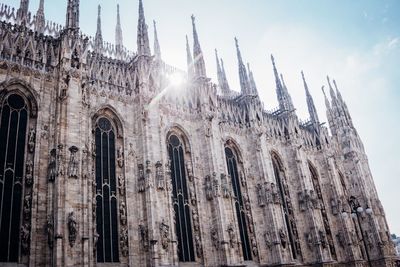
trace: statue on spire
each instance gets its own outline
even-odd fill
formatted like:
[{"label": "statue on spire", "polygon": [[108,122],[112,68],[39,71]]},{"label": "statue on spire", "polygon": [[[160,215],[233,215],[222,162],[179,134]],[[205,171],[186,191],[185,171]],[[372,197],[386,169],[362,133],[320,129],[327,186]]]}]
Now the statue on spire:
[{"label": "statue on spire", "polygon": [[206,72],[205,63],[203,55],[199,41],[198,35],[195,23],[195,18],[193,14],[191,17],[192,20],[193,34],[194,43],[193,44],[194,69],[196,77],[207,77]]},{"label": "statue on spire", "polygon": [[23,25],[24,25],[28,22],[29,6],[29,0],[21,0],[20,2],[20,6],[18,10],[17,11],[17,23]]},{"label": "statue on spire", "polygon": [[39,7],[36,14],[35,25],[35,31],[41,34],[43,34],[45,29],[45,22],[44,5],[44,0],[40,0]]},{"label": "statue on spire", "polygon": [[138,21],[137,42],[137,54],[140,56],[151,56],[150,46],[149,42],[148,31],[148,27],[146,24],[145,20],[143,4],[142,0],[139,0],[139,17]]},{"label": "statue on spire", "polygon": [[288,92],[286,85],[284,83],[283,77],[282,73],[280,78],[276,67],[274,56],[272,54],[271,56],[271,60],[273,65],[273,69],[275,78],[276,86],[277,97],[279,104],[279,108],[283,111],[290,111],[294,110],[294,106],[290,95]]},{"label": "statue on spire", "polygon": [[79,7],[80,1],[78,0],[68,0],[67,12],[66,17],[66,29],[70,29],[75,30],[79,28]]},{"label": "statue on spire", "polygon": [[305,79],[304,73],[302,70],[301,73],[305,90],[306,95],[306,99],[309,113],[310,118],[312,123],[315,127],[315,129],[319,129],[318,127],[319,123],[319,119],[318,116],[313,99],[309,91],[308,85]]},{"label": "statue on spire", "polygon": [[156,26],[156,22],[157,21],[153,20],[154,34],[154,51],[155,57],[157,60],[161,60],[161,54],[160,43],[159,45],[157,30]]},{"label": "statue on spire", "polygon": [[123,37],[121,24],[120,17],[120,7],[118,3],[117,5],[117,21],[115,35],[115,41],[117,52],[121,52],[123,45]]},{"label": "statue on spire", "polygon": [[239,76],[241,91],[242,95],[249,95],[251,94],[251,90],[250,85],[249,78],[247,74],[247,71],[242,59],[241,53],[238,42],[238,40],[235,36],[235,39],[234,37],[237,54],[238,64]]},{"label": "statue on spire", "polygon": [[97,25],[97,29],[95,37],[95,49],[96,51],[100,51],[102,49],[103,43],[102,33],[101,24],[101,7],[102,6],[98,5],[98,10]]}]

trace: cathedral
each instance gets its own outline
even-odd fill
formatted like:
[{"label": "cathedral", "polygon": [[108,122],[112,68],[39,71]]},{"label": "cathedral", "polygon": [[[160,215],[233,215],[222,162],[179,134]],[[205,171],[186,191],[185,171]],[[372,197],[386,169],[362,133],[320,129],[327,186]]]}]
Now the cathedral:
[{"label": "cathedral", "polygon": [[271,56],[279,106],[267,112],[260,99],[252,71],[245,65],[236,38],[240,91],[232,90],[227,79],[223,62],[216,53],[217,83],[208,78],[194,16],[192,16],[193,48],[187,43],[187,70],[182,71],[163,61],[154,22],[154,39],[151,46],[142,0],[138,0],[137,52],[128,51],[124,46],[118,6],[114,44],[103,42],[100,5],[98,9],[97,30],[94,39],[81,32],[79,22],[80,0],[65,0],[66,14],[65,26],[45,20],[44,0],[35,13],[29,13],[29,0],[20,0],[20,7],[0,6],[0,267],[43,266],[129,266],[134,267],[301,266],[373,267],[396,266],[396,258],[384,212],[376,190],[363,144],[354,125],[348,108],[334,80],[327,79],[325,100],[328,125],[320,122],[304,73],[302,75],[309,114],[307,122],[298,118],[288,89],[279,71],[277,61]]}]

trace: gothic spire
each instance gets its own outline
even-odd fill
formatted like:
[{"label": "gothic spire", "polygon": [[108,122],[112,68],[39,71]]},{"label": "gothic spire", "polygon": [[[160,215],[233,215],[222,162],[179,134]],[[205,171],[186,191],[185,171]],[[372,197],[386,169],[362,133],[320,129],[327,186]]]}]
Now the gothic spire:
[{"label": "gothic spire", "polygon": [[154,50],[155,58],[159,60],[161,59],[161,51],[158,39],[158,37],[156,25],[156,21],[154,20],[153,20],[154,32]]},{"label": "gothic spire", "polygon": [[78,29],[79,27],[79,5],[80,1],[78,0],[68,0],[68,3],[66,17],[66,28],[69,29]]},{"label": "gothic spire", "polygon": [[229,84],[227,79],[225,70],[224,66],[224,62],[222,58],[220,60],[221,64],[222,78],[223,82],[223,86],[224,92],[229,93],[230,89]]},{"label": "gothic spire", "polygon": [[317,125],[319,124],[319,120],[318,116],[314,103],[313,99],[309,91],[309,90],[303,71],[301,71],[301,73],[305,90],[308,109],[310,117],[312,123]]},{"label": "gothic spire", "polygon": [[272,54],[271,55],[271,60],[273,65],[273,69],[275,78],[276,86],[276,91],[279,104],[280,108],[283,109],[284,109],[283,100],[283,87],[276,67],[274,58]]},{"label": "gothic spire", "polygon": [[326,94],[325,91],[324,87],[326,86],[322,86],[321,90],[322,90],[324,96],[326,109],[329,110],[330,110],[331,106]]},{"label": "gothic spire", "polygon": [[139,0],[139,17],[138,22],[137,43],[137,52],[139,56],[150,56],[151,54],[149,41],[148,32],[148,26],[146,25],[143,6],[142,0]]},{"label": "gothic spire", "polygon": [[257,87],[255,82],[253,73],[250,68],[250,65],[251,64],[247,63],[247,67],[249,76],[249,79],[250,91],[252,95],[258,95],[258,92]]},{"label": "gothic spire", "polygon": [[98,5],[98,10],[97,25],[97,29],[95,37],[95,49],[98,50],[102,48],[103,42],[102,34],[101,23],[101,7],[102,6]]},{"label": "gothic spire", "polygon": [[36,14],[35,29],[35,31],[41,34],[45,33],[44,32],[45,26],[45,22],[44,5],[44,0],[40,0],[39,7]]},{"label": "gothic spire", "polygon": [[243,62],[240,50],[239,47],[238,40],[236,37],[234,38],[237,52],[238,66],[240,83],[241,91],[243,95],[246,95],[251,94],[250,89],[249,79],[247,73],[246,68]]},{"label": "gothic spire", "polygon": [[191,79],[192,79],[194,74],[193,65],[193,59],[190,48],[187,34],[186,37],[186,43],[187,61],[187,66],[188,78]]},{"label": "gothic spire", "polygon": [[219,59],[217,49],[215,49],[215,53],[217,69],[217,77],[219,85],[222,91],[223,87],[223,77],[222,70],[221,68]]},{"label": "gothic spire", "polygon": [[336,95],[331,84],[329,76],[327,76],[327,80],[330,91],[330,94],[333,102],[335,100],[336,102]]},{"label": "gothic spire", "polygon": [[206,72],[205,63],[204,59],[199,40],[196,28],[194,15],[191,16],[192,21],[193,33],[193,37],[194,41],[193,46],[194,68],[195,74],[198,77],[207,77]]},{"label": "gothic spire", "polygon": [[18,10],[17,11],[17,19],[18,23],[26,23],[27,21],[29,10],[29,0],[21,0],[20,2],[20,6]]},{"label": "gothic spire", "polygon": [[275,78],[276,86],[277,97],[279,104],[280,109],[283,110],[289,111],[294,110],[294,106],[291,97],[288,92],[286,85],[285,86],[282,74],[280,78],[278,73],[273,55],[271,55],[271,60],[273,65],[273,69]]},{"label": "gothic spire", "polygon": [[120,17],[120,8],[118,3],[117,5],[117,17],[116,32],[115,34],[116,42],[115,42],[117,50],[121,50],[123,46],[123,37],[121,24]]}]

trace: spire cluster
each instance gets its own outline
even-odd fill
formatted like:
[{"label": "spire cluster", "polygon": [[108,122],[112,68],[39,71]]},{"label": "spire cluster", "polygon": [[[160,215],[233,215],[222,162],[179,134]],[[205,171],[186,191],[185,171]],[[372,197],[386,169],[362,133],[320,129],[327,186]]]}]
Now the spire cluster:
[{"label": "spire cluster", "polygon": [[[191,18],[193,34],[193,54],[190,47],[188,37],[186,36],[187,69],[189,80],[193,80],[207,77],[204,56],[201,48],[194,14]],[[325,94],[324,87],[322,88],[328,113],[328,119],[338,118],[341,124],[352,125],[351,118],[346,104],[343,100],[339,90],[335,81],[333,80],[334,89],[328,76],[327,79],[331,100],[331,102]],[[239,44],[238,38],[234,37],[238,64],[238,71],[242,96],[254,96],[258,97],[258,91],[253,73],[248,62],[245,66]],[[295,110],[292,99],[285,83],[283,75],[278,72],[274,56],[270,55],[275,79],[276,93],[280,111],[285,112],[290,112]],[[137,56],[152,56],[150,48],[148,29],[145,19],[143,1],[139,0],[137,38]],[[66,29],[75,29],[79,28],[79,0],[68,0],[66,23]],[[223,95],[229,95],[231,91],[225,71],[223,59],[219,58],[217,50],[215,50],[218,83]],[[310,117],[310,121],[313,125],[318,126],[319,122],[318,114],[303,71],[301,71],[308,109]],[[123,41],[120,13],[120,6],[117,4],[117,18],[115,34],[116,49],[122,49]],[[98,8],[97,29],[95,39],[95,49],[101,49],[103,42],[101,24],[101,8],[99,4]],[[153,19],[154,33],[154,58],[161,61],[161,50],[158,35],[156,22]],[[43,32],[44,28],[44,0],[40,0],[39,7],[36,18],[41,23],[36,23],[37,27],[36,31]],[[20,7],[18,10],[20,20],[24,19],[28,13],[29,0],[21,0]]]}]

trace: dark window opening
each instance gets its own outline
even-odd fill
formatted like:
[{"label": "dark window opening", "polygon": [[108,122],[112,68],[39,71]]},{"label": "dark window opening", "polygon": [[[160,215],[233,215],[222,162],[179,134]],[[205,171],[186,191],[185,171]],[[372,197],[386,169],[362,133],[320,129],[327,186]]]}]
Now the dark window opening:
[{"label": "dark window opening", "polygon": [[182,143],[176,135],[171,135],[168,144],[168,148],[169,158],[171,162],[171,172],[173,196],[173,206],[175,214],[175,224],[176,234],[178,241],[178,253],[179,261],[184,262],[191,262],[195,261],[191,221],[190,214],[191,210],[189,204],[189,200],[188,187],[185,169],[184,148]]},{"label": "dark window opening", "polygon": [[[25,168],[25,150],[26,136],[28,121],[28,111],[27,106],[23,98],[19,95],[15,94],[11,94],[2,102],[0,125],[0,220],[0,262],[17,262],[19,257],[21,216],[21,211],[23,192],[23,172]],[[24,219],[28,219],[24,215]]]},{"label": "dark window opening", "polygon": [[294,231],[296,229],[293,229],[291,222],[295,223],[294,222],[293,214],[289,213],[288,203],[289,195],[288,197],[288,192],[285,192],[284,187],[284,180],[283,182],[284,177],[281,177],[281,173],[279,164],[276,159],[273,159],[273,165],[274,173],[277,185],[279,192],[281,198],[284,215],[284,218],[286,226],[288,231],[288,235],[290,243],[293,259],[297,259],[298,256],[295,242]]},{"label": "dark window opening", "polygon": [[314,168],[309,164],[309,169],[312,177],[312,181],[313,185],[315,191],[321,206],[321,214],[323,218],[324,225],[324,229],[326,233],[326,235],[328,239],[329,249],[334,260],[335,259],[336,261],[337,257],[335,247],[333,241],[332,233],[330,227],[328,218],[324,203],[323,198],[321,187],[319,181],[318,176]]},{"label": "dark window opening", "polygon": [[105,118],[100,118],[97,122],[95,130],[96,160],[95,158],[96,174],[96,230],[98,235],[97,248],[97,262],[119,262],[118,226],[117,204],[116,189],[115,156],[115,134],[111,122]]},{"label": "dark window opening", "polygon": [[231,178],[233,188],[236,214],[237,216],[241,243],[244,260],[252,260],[251,248],[250,243],[248,232],[247,224],[253,222],[246,222],[245,209],[243,205],[243,200],[240,185],[240,180],[238,172],[237,160],[232,150],[229,147],[225,148],[225,153],[227,162],[228,172]]}]

